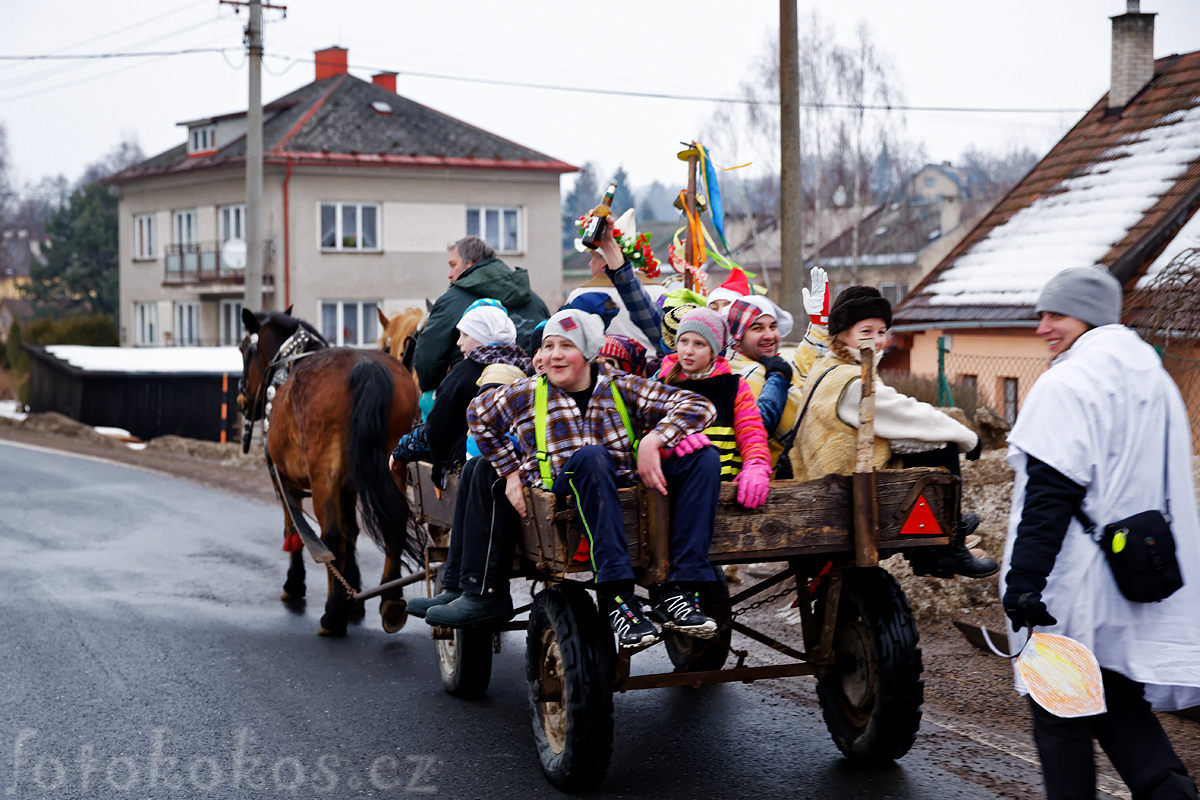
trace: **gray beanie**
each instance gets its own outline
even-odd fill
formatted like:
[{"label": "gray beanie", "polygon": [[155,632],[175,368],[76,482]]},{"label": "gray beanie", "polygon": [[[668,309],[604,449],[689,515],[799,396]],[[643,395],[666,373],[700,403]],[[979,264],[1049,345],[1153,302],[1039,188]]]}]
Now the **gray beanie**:
[{"label": "gray beanie", "polygon": [[572,342],[582,353],[588,362],[594,360],[604,342],[605,335],[603,320],[597,315],[574,309],[567,309],[555,313],[546,323],[542,336],[542,341],[551,336],[561,336]]},{"label": "gray beanie", "polygon": [[1122,288],[1119,282],[1103,264],[1068,268],[1054,275],[1042,289],[1035,308],[1038,313],[1047,312],[1061,314],[1078,319],[1094,327],[1119,323],[1122,305]]}]

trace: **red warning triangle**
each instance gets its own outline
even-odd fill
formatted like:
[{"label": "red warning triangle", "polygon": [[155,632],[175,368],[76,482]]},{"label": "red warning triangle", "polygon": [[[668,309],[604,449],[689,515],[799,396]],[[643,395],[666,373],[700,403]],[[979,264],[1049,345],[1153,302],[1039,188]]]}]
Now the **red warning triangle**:
[{"label": "red warning triangle", "polygon": [[943,531],[923,494],[921,494],[900,530],[901,535],[943,535]]}]

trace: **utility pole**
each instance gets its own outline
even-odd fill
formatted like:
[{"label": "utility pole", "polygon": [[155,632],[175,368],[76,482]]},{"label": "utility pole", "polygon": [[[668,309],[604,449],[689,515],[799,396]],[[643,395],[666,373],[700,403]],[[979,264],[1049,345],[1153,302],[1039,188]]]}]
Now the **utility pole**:
[{"label": "utility pole", "polygon": [[[263,0],[219,0],[220,4],[233,6],[237,12],[243,5],[249,8],[249,20],[244,32],[248,61],[248,94],[245,160],[245,226],[246,260],[244,270],[244,285],[243,308],[256,312],[264,309],[262,288],[264,249],[262,235],[262,210],[263,158],[261,84],[261,66],[263,51],[262,22]],[[286,12],[286,6],[267,4],[266,7]]]},{"label": "utility pole", "polygon": [[794,314],[803,314],[802,290],[805,283],[803,245],[802,195],[800,133],[797,0],[780,0],[780,119],[781,142],[780,215],[781,244],[779,304]]},{"label": "utility pole", "polygon": [[247,257],[244,275],[244,291],[243,308],[256,312],[263,309],[262,295],[263,253],[261,220],[263,161],[261,83],[261,64],[263,48],[261,0],[249,0],[249,22],[246,29],[249,80],[246,145],[246,235]]}]

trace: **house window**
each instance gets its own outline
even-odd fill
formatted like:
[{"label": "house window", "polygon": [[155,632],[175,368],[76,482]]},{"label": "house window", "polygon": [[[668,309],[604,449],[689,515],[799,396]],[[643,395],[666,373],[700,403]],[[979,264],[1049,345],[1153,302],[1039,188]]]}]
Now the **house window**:
[{"label": "house window", "polygon": [[152,346],[158,344],[158,305],[152,301],[144,303],[135,303],[136,344],[140,346]]},{"label": "house window", "polygon": [[339,251],[379,251],[379,204],[339,203],[321,203],[320,210],[321,249]]},{"label": "house window", "polygon": [[199,339],[198,334],[199,302],[176,302],[175,307],[175,325],[174,336],[175,344],[182,346],[197,346]]},{"label": "house window", "polygon": [[515,207],[467,207],[466,220],[467,235],[474,235],[484,239],[495,251],[509,253],[521,251],[520,230],[520,209]]},{"label": "house window", "polygon": [[221,207],[219,211],[220,230],[221,242],[225,243],[232,239],[241,240],[245,238],[245,205],[233,205]]},{"label": "house window", "polygon": [[200,126],[195,126],[190,129],[188,152],[191,153],[208,152],[216,149],[215,125],[204,125]]},{"label": "house window", "polygon": [[378,337],[377,309],[379,305],[378,301],[322,301],[321,306],[321,333],[331,345],[373,345],[377,343]]},{"label": "house window", "polygon": [[906,282],[885,282],[880,284],[879,290],[882,296],[893,306],[897,305],[906,295],[908,290]]},{"label": "house window", "polygon": [[935,178],[931,176],[927,176],[924,180],[925,187],[930,188],[935,185]]},{"label": "house window", "polygon": [[154,214],[140,214],[134,216],[134,260],[154,259],[156,255],[156,219]]},{"label": "house window", "polygon": [[1013,377],[1002,378],[1003,384],[1004,412],[1005,419],[1010,425],[1015,424],[1018,411],[1018,379]]},{"label": "house window", "polygon": [[241,300],[221,300],[220,305],[220,345],[225,346],[234,346],[240,343],[243,334],[242,311],[243,304]]},{"label": "house window", "polygon": [[173,217],[174,244],[181,245],[194,245],[198,242],[197,229],[197,217],[195,209],[189,210],[175,211]]}]

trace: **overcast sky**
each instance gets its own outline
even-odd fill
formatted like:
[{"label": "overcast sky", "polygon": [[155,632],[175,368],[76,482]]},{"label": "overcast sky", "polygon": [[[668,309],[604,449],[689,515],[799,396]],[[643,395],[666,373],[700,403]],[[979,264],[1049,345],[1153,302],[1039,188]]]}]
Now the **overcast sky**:
[{"label": "overcast sky", "polygon": [[[375,71],[397,71],[399,93],[570,163],[597,162],[605,174],[624,164],[632,183],[683,183],[685,167],[674,158],[678,142],[700,135],[714,110],[713,102],[623,97],[452,80],[447,77],[709,97],[733,96],[778,28],[779,3],[772,0],[571,3],[560,0],[470,2],[387,0],[295,0],[285,14],[266,10],[263,100],[269,101],[313,80],[312,51],[336,44],[348,48],[351,72],[366,79]],[[185,140],[177,122],[246,108],[246,66],[240,43],[247,16],[213,0],[43,0],[7,4],[0,32],[0,55],[134,52],[224,47],[225,53],[82,61],[0,61],[0,120],[7,129],[11,170],[21,183],[59,172],[71,179],[129,135],[151,156]],[[1111,15],[1125,12],[1125,0],[907,0],[799,0],[801,26],[815,7],[848,44],[859,21],[866,20],[910,106],[1064,108],[1072,111],[1047,114],[908,111],[907,134],[924,142],[931,160],[956,160],[968,143],[992,150],[1024,144],[1043,154],[1108,87]],[[1156,12],[1155,56],[1200,49],[1200,3],[1196,0],[1142,0],[1142,12]],[[771,158],[770,154],[713,152],[716,163]]]}]

